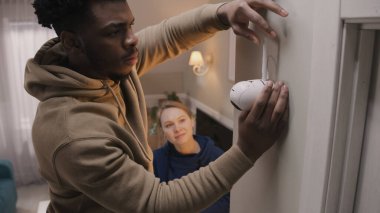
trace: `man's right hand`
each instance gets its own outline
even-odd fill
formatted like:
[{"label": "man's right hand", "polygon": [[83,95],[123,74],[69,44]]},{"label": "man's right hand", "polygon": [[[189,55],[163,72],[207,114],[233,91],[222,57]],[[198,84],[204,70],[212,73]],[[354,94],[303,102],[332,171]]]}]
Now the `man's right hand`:
[{"label": "man's right hand", "polygon": [[247,111],[243,111],[239,118],[239,135],[237,144],[244,154],[254,162],[278,140],[288,123],[289,116],[288,101],[289,92],[287,86],[282,82],[272,83],[274,82],[269,82],[262,91],[253,104],[251,109]]},{"label": "man's right hand", "polygon": [[262,29],[269,37],[274,38],[278,36],[271,27],[266,20],[258,11],[261,10],[269,10],[283,17],[288,16],[288,12],[283,8],[272,0],[234,0],[222,5],[217,11],[217,15],[222,22],[226,25],[230,26],[235,34],[242,36],[258,44],[260,39],[255,30],[249,29],[249,22],[253,23],[258,28]]}]

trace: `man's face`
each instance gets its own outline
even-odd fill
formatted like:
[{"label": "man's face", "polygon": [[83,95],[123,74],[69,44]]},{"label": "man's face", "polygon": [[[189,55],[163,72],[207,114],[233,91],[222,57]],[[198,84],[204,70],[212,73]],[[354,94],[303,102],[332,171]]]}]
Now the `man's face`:
[{"label": "man's face", "polygon": [[92,1],[90,8],[92,15],[89,20],[87,25],[83,27],[79,34],[84,47],[84,53],[87,59],[88,66],[95,75],[104,78],[121,78],[127,76],[132,71],[132,67],[136,65],[138,52],[136,47],[138,40],[133,32],[132,27],[134,23],[134,17],[126,1]]}]

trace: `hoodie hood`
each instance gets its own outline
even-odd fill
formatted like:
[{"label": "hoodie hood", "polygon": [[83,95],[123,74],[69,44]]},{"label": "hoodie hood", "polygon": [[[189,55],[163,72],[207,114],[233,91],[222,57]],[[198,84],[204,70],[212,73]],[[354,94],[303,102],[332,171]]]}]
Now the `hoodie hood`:
[{"label": "hoodie hood", "polygon": [[[34,58],[27,62],[25,74],[25,88],[27,92],[42,102],[47,102],[48,99],[60,97],[70,97],[84,102],[93,103],[95,102],[114,105],[118,111],[116,118],[110,116],[110,120],[122,124],[133,136],[138,143],[147,158],[150,159],[152,155],[149,150],[146,135],[147,124],[146,107],[142,89],[137,76],[136,72],[131,72],[127,79],[120,81],[92,79],[66,67],[67,56],[60,42],[59,38],[54,38],[44,44],[37,53]],[[91,110],[99,112],[104,110],[102,107],[92,105]],[[50,103],[49,107],[57,107],[57,103]],[[112,114],[113,110],[102,113]],[[75,117],[71,111],[68,116]],[[127,91],[123,96],[121,90]],[[126,101],[129,107],[124,106]],[[72,109],[73,112],[79,111]],[[124,119],[124,122],[119,121]]]},{"label": "hoodie hood", "polygon": [[25,82],[24,86],[27,92],[41,101],[43,101],[53,97],[66,96],[71,96],[85,98],[95,98],[103,95],[107,93],[107,87],[103,84],[115,85],[115,82],[111,80],[104,80],[92,79],[85,76],[66,67],[67,57],[59,38],[54,38],[45,43],[36,54],[34,58],[27,61],[25,72]]}]

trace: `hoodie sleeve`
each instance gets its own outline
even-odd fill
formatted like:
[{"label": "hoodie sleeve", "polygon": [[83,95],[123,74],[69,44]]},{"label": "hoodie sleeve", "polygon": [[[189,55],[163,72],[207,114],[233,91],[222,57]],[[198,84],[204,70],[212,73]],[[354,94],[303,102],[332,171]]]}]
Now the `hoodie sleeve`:
[{"label": "hoodie sleeve", "polygon": [[63,147],[56,153],[55,162],[56,172],[63,186],[76,189],[102,206],[114,212],[192,212],[202,209],[219,198],[225,193],[230,190],[232,186],[253,164],[241,151],[237,146],[234,146],[219,158],[208,166],[186,176],[167,183],[160,183],[159,179],[135,162],[128,156],[110,142],[105,139],[92,140],[70,143]]},{"label": "hoodie sleeve", "polygon": [[220,22],[220,21],[216,14],[217,9],[223,4],[208,4],[162,21],[161,23],[147,28],[137,33],[139,40],[138,48],[139,52],[139,61],[137,65],[137,70],[140,76],[146,73],[151,68],[167,59],[172,58],[182,53],[197,44],[213,36],[217,31],[229,29],[229,27]]}]

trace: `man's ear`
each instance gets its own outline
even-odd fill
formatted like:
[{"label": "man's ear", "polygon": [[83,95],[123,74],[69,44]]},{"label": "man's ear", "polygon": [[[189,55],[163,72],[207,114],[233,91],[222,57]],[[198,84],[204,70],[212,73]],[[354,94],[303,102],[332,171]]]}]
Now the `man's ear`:
[{"label": "man's ear", "polygon": [[65,50],[69,52],[76,51],[82,51],[82,46],[80,41],[78,37],[74,33],[66,31],[62,31],[60,35],[60,38],[63,46]]}]

